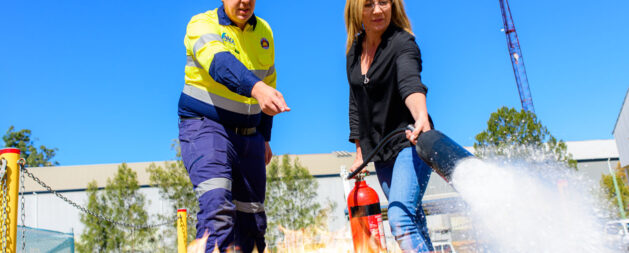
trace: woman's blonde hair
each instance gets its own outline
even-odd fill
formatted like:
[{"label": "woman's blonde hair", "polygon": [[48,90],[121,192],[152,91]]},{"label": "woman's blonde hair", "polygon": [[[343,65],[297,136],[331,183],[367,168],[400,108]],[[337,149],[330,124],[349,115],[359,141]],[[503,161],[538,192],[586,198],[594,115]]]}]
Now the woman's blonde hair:
[{"label": "woman's blonde hair", "polygon": [[[349,51],[356,37],[363,29],[362,17],[364,5],[367,0],[346,0],[345,13],[345,21],[347,32],[347,46],[346,53]],[[401,0],[390,0],[392,7],[392,15],[391,20],[394,24],[403,29],[413,35],[411,28],[410,22],[405,11],[403,1]]]}]

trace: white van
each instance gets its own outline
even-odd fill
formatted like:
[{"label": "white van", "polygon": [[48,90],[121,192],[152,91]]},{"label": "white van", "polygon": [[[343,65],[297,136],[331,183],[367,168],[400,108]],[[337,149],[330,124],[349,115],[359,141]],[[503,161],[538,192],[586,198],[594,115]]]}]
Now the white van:
[{"label": "white van", "polygon": [[629,219],[621,219],[623,220],[618,220],[607,222],[605,227],[606,239],[606,243],[609,248],[615,249],[619,249],[625,251],[629,251]]},{"label": "white van", "polygon": [[456,252],[453,246],[450,241],[435,241],[437,242],[433,242],[434,253],[456,253]]}]

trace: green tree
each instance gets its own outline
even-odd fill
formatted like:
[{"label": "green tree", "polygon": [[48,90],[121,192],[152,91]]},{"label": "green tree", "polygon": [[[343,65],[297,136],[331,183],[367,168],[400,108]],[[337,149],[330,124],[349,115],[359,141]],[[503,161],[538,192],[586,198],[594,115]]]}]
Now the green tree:
[{"label": "green tree", "polygon": [[[113,224],[103,221],[98,218],[91,215],[81,213],[80,221],[85,225],[85,229],[81,237],[81,242],[76,242],[76,248],[78,252],[105,252],[108,248],[108,238],[107,240],[108,231],[112,230]],[[107,210],[103,196],[98,194],[98,188],[95,180],[88,184],[87,192],[88,196],[88,201],[87,210]]]},{"label": "green tree", "polygon": [[[145,197],[138,191],[140,187],[137,178],[137,174],[123,162],[118,168],[118,170],[113,179],[108,179],[104,191],[99,191],[95,182],[91,182],[88,186],[88,209],[114,220],[130,224],[146,224],[148,219],[148,215],[144,208],[145,204]],[[85,230],[81,236],[81,242],[77,244],[77,251],[82,252],[135,252],[147,250],[148,243],[154,239],[151,237],[155,231],[154,229],[135,229],[125,226],[117,225],[107,221],[101,220],[88,214],[81,214],[81,221],[86,225]]]},{"label": "green tree", "polygon": [[37,148],[34,143],[38,139],[31,139],[31,130],[27,129],[23,129],[18,131],[13,131],[16,129],[11,125],[3,137],[4,145],[6,147],[18,148],[21,152],[20,157],[26,159],[26,166],[31,167],[52,166],[60,164],[56,161],[51,161],[56,154],[57,148],[50,149],[43,145],[42,145]]},{"label": "green tree", "polygon": [[[627,180],[627,176],[626,171],[629,170],[629,166],[621,167],[619,162],[614,170],[614,171],[620,194],[625,213],[629,214],[629,188],[626,184]],[[600,183],[603,189],[605,196],[609,201],[613,209],[616,213],[616,217],[620,217],[620,212],[618,208],[617,199],[617,193],[614,186],[613,179],[612,175],[602,175]]]},{"label": "green tree", "polygon": [[279,226],[292,230],[305,229],[313,226],[327,230],[327,223],[329,215],[334,209],[335,205],[329,201],[323,205],[316,202],[318,183],[305,167],[301,165],[297,158],[291,163],[288,154],[281,157],[281,164],[276,156],[267,167],[267,185],[265,207],[268,223],[268,227],[266,236],[269,247],[273,252],[275,243],[282,238],[282,235]]},{"label": "green tree", "polygon": [[[181,152],[179,144],[176,140],[172,146],[176,151],[176,161],[172,162],[165,162],[163,167],[152,164],[146,169],[150,176],[150,181],[152,185],[158,187],[160,196],[164,199],[168,199],[171,204],[170,212],[165,215],[160,214],[158,217],[161,221],[166,221],[171,219],[176,216],[175,210],[182,208],[186,208],[189,215],[194,216],[199,210],[197,199],[191,183],[186,169],[181,160]],[[171,238],[176,238],[176,225],[174,222],[173,225],[163,230],[158,236],[157,242],[161,244],[157,246],[160,252],[176,252],[177,242]],[[196,227],[192,221],[188,220],[187,233],[187,242],[194,240],[196,233]]]},{"label": "green tree", "polygon": [[513,108],[502,107],[495,112],[491,114],[490,118],[487,123],[487,129],[477,135],[474,145],[475,152],[477,156],[482,157],[491,154],[503,156],[529,157],[540,155],[533,153],[541,151],[542,155],[549,156],[556,160],[564,163],[570,167],[576,169],[577,162],[572,159],[572,155],[568,153],[566,144],[549,133],[548,129],[539,121],[534,113],[522,110],[518,111]]}]

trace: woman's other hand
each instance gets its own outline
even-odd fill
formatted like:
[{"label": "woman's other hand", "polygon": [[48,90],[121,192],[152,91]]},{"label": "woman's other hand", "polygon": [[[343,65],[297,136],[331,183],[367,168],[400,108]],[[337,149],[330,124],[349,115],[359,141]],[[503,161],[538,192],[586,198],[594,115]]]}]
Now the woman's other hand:
[{"label": "woman's other hand", "polygon": [[363,161],[362,157],[357,156],[354,161],[350,168],[350,173],[356,170],[363,162]]},{"label": "woman's other hand", "polygon": [[[355,140],[356,148],[356,156],[354,161],[350,168],[350,173],[354,172],[356,169],[362,165],[364,161],[362,156],[362,152],[359,142],[360,144],[359,140]],[[365,169],[360,173],[363,173],[365,177],[366,176],[369,174],[367,170]]]},{"label": "woman's other hand", "polygon": [[[352,165],[350,168],[350,173],[354,172],[358,167],[363,164],[363,160],[362,157],[359,157],[357,156]],[[363,168],[363,169],[358,175],[362,174],[363,177],[370,175],[366,168]]]}]

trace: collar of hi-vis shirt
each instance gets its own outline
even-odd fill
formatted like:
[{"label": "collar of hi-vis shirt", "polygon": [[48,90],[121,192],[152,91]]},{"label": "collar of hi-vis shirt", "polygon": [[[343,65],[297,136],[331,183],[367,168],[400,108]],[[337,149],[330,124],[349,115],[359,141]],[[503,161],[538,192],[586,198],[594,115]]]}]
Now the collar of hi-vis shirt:
[{"label": "collar of hi-vis shirt", "polygon": [[[219,24],[225,26],[230,25],[237,26],[237,24],[232,21],[227,15],[224,8],[224,5],[221,5],[217,11]],[[255,14],[253,14],[247,22],[249,24],[255,29],[257,22],[257,20]]]}]

